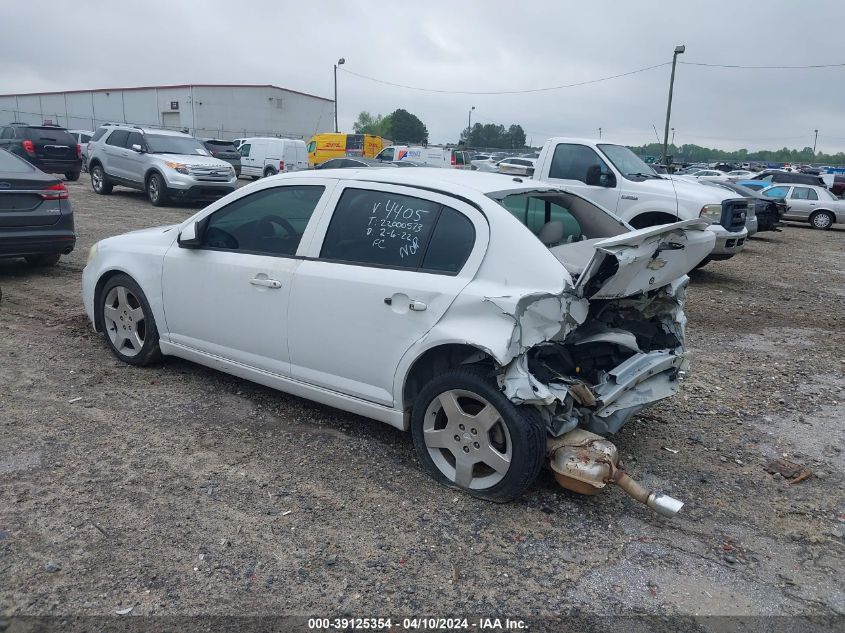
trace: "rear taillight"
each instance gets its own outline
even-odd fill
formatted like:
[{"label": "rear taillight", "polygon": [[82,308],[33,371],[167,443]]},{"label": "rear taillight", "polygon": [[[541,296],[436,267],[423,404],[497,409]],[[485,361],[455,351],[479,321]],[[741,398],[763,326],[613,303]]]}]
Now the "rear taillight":
[{"label": "rear taillight", "polygon": [[77,144],[76,147],[77,152],[77,156],[80,157],[82,156],[81,148],[81,144]]},{"label": "rear taillight", "polygon": [[284,160],[280,160],[279,165],[279,170],[280,172],[284,172],[285,170],[285,162]]},{"label": "rear taillight", "polygon": [[42,199],[47,200],[55,200],[68,199],[69,197],[67,187],[62,183],[57,183],[46,188],[40,192]]},{"label": "rear taillight", "polygon": [[451,156],[451,165],[457,165],[457,161],[456,156],[453,152]]},{"label": "rear taillight", "polygon": [[33,142],[30,140],[23,140],[22,145],[24,151],[29,154],[34,155],[35,153],[35,148]]}]

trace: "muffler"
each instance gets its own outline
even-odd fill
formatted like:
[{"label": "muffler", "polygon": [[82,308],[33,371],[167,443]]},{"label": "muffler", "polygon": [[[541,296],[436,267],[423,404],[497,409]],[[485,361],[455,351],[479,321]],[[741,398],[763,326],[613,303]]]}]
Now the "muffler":
[{"label": "muffler", "polygon": [[667,495],[649,491],[618,466],[618,449],[612,442],[598,435],[582,429],[575,429],[559,437],[548,439],[549,466],[554,473],[557,481],[564,488],[583,494],[596,494],[608,484],[616,484],[633,498],[647,506],[659,514],[669,517],[675,516],[683,507],[684,503]]}]

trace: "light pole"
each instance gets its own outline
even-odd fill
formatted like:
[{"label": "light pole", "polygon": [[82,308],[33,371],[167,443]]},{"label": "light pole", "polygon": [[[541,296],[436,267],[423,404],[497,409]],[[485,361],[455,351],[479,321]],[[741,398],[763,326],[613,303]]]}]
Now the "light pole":
[{"label": "light pole", "polygon": [[818,129],[814,129],[815,135],[813,149],[813,153],[815,156],[816,150],[817,140],[818,136]]},{"label": "light pole", "polygon": [[334,116],[335,130],[336,134],[339,131],[338,126],[338,118],[337,95],[337,68],[345,63],[345,58],[340,58],[334,66]]},{"label": "light pole", "polygon": [[677,56],[685,52],[685,45],[679,45],[675,47],[673,56],[667,110],[665,125],[662,161],[668,168],[667,159],[667,155],[668,137],[670,121],[672,100]]},{"label": "light pole", "polygon": [[602,129],[600,126],[598,129],[599,134],[599,138],[601,141],[602,135]]},{"label": "light pole", "polygon": [[468,140],[471,133],[471,119],[472,111],[474,111],[475,107],[476,106],[471,106],[471,108],[468,113],[468,121],[467,136],[467,140]]}]

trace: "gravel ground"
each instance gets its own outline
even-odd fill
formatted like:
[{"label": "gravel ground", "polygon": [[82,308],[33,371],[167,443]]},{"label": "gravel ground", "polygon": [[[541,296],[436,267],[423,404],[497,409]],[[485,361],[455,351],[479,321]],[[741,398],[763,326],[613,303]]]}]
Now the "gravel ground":
[{"label": "gravel ground", "polygon": [[[118,362],[87,323],[80,300],[81,272],[89,246],[96,240],[133,229],[181,221],[197,207],[153,208],[140,194],[117,189],[113,196],[95,196],[85,178],[70,185],[80,239],[76,251],[51,270],[30,270],[21,261],[0,264],[0,614],[106,615],[133,606],[133,614],[455,615],[468,613],[530,617],[568,614],[845,615],[845,487],[845,338],[845,229],[821,232],[797,225],[751,240],[744,254],[693,273],[687,310],[694,367],[680,394],[631,422],[615,439],[631,474],[687,502],[675,519],[659,518],[614,488],[589,499],[560,490],[546,472],[520,501],[498,507],[435,485],[418,467],[408,435],[376,422],[298,399],[181,360],[169,359],[156,368],[136,369]],[[765,469],[772,458],[784,457],[812,470],[812,476],[796,484]]]}]

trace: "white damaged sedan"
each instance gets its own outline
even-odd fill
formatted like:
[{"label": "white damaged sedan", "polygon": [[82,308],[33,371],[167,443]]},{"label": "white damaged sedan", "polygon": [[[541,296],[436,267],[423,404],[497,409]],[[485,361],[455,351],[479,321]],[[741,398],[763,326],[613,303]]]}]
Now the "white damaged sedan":
[{"label": "white damaged sedan", "polygon": [[564,487],[590,494],[613,482],[660,513],[675,514],[682,503],[642,487],[619,468],[616,447],[607,439],[641,409],[676,392],[686,370],[683,304],[688,272],[710,253],[715,239],[706,221],[692,220],[634,231],[621,220],[574,193],[502,175],[423,168],[411,170],[329,170],[279,175],[239,189],[178,225],[149,229],[106,239],[93,245],[83,275],[84,308],[118,359],[143,366],[169,354],[410,431],[420,460],[437,480],[488,500],[505,502],[525,491],[545,463]]}]

